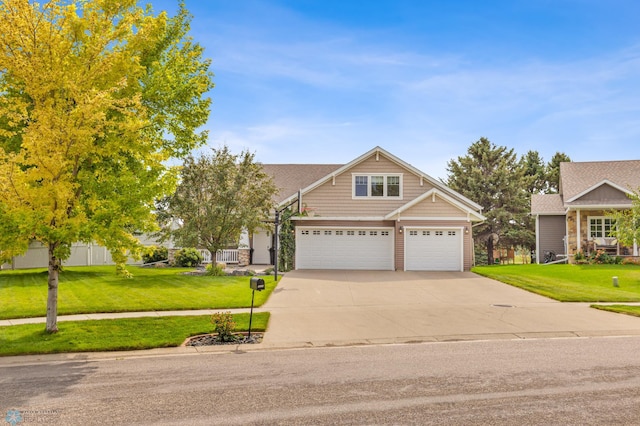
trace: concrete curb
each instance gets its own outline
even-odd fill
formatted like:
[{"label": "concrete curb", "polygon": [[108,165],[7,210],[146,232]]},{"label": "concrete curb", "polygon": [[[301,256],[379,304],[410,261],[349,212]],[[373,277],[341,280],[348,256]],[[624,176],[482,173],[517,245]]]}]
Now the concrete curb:
[{"label": "concrete curb", "polygon": [[640,336],[640,330],[623,332],[617,331],[570,332],[524,333],[517,334],[509,333],[501,333],[466,335],[417,336],[410,338],[388,338],[334,341],[325,341],[291,342],[272,345],[263,343],[257,344],[227,345],[213,346],[185,346],[128,351],[65,353],[0,357],[0,368],[18,365],[53,364],[75,362],[79,363],[120,360],[138,358],[147,358],[177,356],[217,355],[232,354],[240,355],[249,352],[337,348],[390,345],[427,344],[450,344],[502,340],[518,340],[563,339],[580,338],[584,339],[617,338]]}]

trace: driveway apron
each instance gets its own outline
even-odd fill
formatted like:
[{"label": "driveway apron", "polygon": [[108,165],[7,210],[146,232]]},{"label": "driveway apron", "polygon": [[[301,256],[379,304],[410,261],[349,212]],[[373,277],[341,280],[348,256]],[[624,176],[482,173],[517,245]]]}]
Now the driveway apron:
[{"label": "driveway apron", "polygon": [[266,347],[347,345],[374,343],[400,343],[404,342],[574,337],[640,335],[640,318],[590,309],[589,304],[562,303],[468,272],[326,271],[293,271],[287,273],[262,309],[271,312],[270,324],[263,343]]}]

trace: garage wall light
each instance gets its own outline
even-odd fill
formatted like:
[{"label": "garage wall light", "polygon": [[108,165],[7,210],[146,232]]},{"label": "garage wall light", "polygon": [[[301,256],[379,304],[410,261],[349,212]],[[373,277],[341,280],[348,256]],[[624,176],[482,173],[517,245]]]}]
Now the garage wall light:
[{"label": "garage wall light", "polygon": [[464,232],[466,234],[470,233],[469,232],[469,228],[467,227],[465,227]]},{"label": "garage wall light", "polygon": [[399,229],[399,233],[402,234],[404,229],[404,226],[400,226]]}]

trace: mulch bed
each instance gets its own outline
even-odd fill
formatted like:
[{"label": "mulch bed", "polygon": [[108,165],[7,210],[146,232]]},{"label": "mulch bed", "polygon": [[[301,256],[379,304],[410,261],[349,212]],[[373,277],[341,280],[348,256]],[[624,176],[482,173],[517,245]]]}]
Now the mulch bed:
[{"label": "mulch bed", "polygon": [[263,333],[256,333],[252,332],[250,339],[247,335],[247,333],[241,333],[235,334],[237,340],[230,342],[224,342],[219,340],[217,334],[208,334],[190,337],[184,344],[184,346],[199,346],[222,345],[254,344],[261,343],[263,337]]}]

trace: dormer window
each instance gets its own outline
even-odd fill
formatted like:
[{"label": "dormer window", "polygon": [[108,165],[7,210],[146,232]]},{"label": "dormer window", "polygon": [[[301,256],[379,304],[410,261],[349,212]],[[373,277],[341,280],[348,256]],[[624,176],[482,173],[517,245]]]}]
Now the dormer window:
[{"label": "dormer window", "polygon": [[401,198],[401,191],[402,175],[396,174],[353,174],[353,198],[369,198],[373,199],[382,198]]}]

